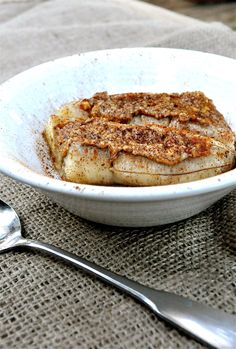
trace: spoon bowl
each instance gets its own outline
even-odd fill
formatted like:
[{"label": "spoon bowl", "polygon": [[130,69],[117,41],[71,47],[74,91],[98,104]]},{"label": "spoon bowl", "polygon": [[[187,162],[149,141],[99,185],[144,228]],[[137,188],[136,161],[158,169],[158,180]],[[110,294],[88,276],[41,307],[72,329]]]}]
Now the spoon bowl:
[{"label": "spoon bowl", "polygon": [[14,209],[1,200],[0,201],[0,252],[3,252],[12,248],[15,247],[22,237],[21,234],[21,225],[20,220]]},{"label": "spoon bowl", "polygon": [[174,294],[163,291],[159,291],[148,287],[126,278],[59,248],[48,244],[33,240],[23,238],[21,234],[21,224],[18,216],[14,209],[0,199],[0,252],[4,252],[11,249],[19,247],[25,247],[42,251],[50,254],[70,263],[112,285],[130,295],[144,304],[153,311],[156,315],[200,341],[218,349],[236,349],[236,316],[228,314],[219,310],[213,309],[207,306]]}]

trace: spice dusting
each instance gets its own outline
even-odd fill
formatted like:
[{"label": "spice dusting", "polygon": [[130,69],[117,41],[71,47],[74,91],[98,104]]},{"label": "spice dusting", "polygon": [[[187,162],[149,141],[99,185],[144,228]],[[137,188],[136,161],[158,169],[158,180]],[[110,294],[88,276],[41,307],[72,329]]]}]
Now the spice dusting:
[{"label": "spice dusting", "polygon": [[218,112],[211,100],[202,93],[203,92],[185,92],[180,94],[176,93],[169,94],[167,93],[129,93],[109,95],[105,92],[98,93],[89,99],[84,99],[79,102],[79,107],[88,113],[91,118],[101,118],[112,121],[127,123],[131,121],[134,116],[143,115],[151,117],[159,120],[165,118],[177,118],[181,123],[194,122],[203,125],[208,125],[218,123],[224,120],[223,116]]},{"label": "spice dusting", "polygon": [[188,158],[194,158],[208,155],[211,147],[211,139],[186,130],[181,130],[153,124],[145,125],[135,125],[123,124],[94,118],[84,122],[77,121],[60,124],[56,126],[55,131],[56,133],[57,145],[65,157],[68,150],[72,143],[78,143],[82,145],[93,146],[102,149],[109,149],[110,153],[111,161],[115,159],[120,152],[123,152],[144,157],[162,164],[173,166]]}]

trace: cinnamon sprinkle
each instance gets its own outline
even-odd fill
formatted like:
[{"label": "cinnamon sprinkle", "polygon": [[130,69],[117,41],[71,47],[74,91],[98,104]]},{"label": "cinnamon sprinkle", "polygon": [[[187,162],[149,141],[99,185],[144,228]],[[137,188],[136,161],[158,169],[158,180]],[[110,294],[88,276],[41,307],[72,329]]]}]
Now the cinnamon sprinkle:
[{"label": "cinnamon sprinkle", "polygon": [[162,164],[173,166],[188,158],[194,158],[209,155],[212,143],[211,138],[202,136],[197,133],[154,124],[144,125],[135,125],[125,124],[94,118],[84,122],[77,121],[60,124],[55,127],[57,145],[64,157],[72,143],[77,143],[88,146],[93,146],[102,149],[109,149],[110,152],[111,162],[116,158],[119,152],[123,152],[144,157]]},{"label": "cinnamon sprinkle", "polygon": [[202,92],[185,92],[180,94],[176,93],[169,94],[165,93],[128,93],[109,95],[105,92],[95,94],[92,98],[83,100],[79,102],[79,107],[88,113],[91,118],[102,118],[111,121],[126,123],[130,122],[132,118],[138,115],[143,115],[153,117],[157,119],[167,118],[166,117],[178,119],[181,123],[188,123],[189,121],[205,125],[216,124],[224,122],[224,118],[217,110],[211,100],[206,97]]}]

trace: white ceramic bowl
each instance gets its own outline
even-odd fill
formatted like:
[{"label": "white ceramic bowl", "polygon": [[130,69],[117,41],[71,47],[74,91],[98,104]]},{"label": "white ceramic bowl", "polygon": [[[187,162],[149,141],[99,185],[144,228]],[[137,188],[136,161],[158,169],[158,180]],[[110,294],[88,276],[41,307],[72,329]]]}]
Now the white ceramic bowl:
[{"label": "white ceramic bowl", "polygon": [[236,132],[236,61],[225,57],[192,51],[160,48],[135,48],[133,49],[121,49],[91,52],[60,59],[37,66],[18,75],[3,84],[0,89],[0,171],[17,180],[33,186],[73,213],[93,221],[112,225],[136,227],[158,225],[174,222],[191,216],[205,209],[232,190],[236,185],[236,169],[214,177],[184,184],[138,188],[126,187],[111,187],[75,184],[48,177],[44,172],[41,162],[37,154],[36,144],[50,114],[64,103],[83,97],[89,97],[96,92],[107,90],[110,94],[130,91],[177,92],[200,90],[212,99],[217,107],[225,117]]}]

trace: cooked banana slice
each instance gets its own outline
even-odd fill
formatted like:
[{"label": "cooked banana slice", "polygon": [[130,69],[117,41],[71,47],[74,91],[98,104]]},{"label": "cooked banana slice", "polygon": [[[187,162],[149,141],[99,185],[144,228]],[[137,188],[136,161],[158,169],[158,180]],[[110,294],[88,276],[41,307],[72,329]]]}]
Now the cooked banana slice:
[{"label": "cooked banana slice", "polygon": [[112,185],[117,184],[138,186],[171,184],[191,181],[208,177],[230,170],[234,166],[235,152],[234,142],[235,136],[221,114],[217,111],[212,102],[200,92],[188,92],[181,94],[159,94],[133,93],[109,96],[105,93],[100,93],[89,99],[69,103],[56,112],[49,120],[44,133],[47,142],[49,146],[54,164],[63,179],[74,182],[91,184]]}]

